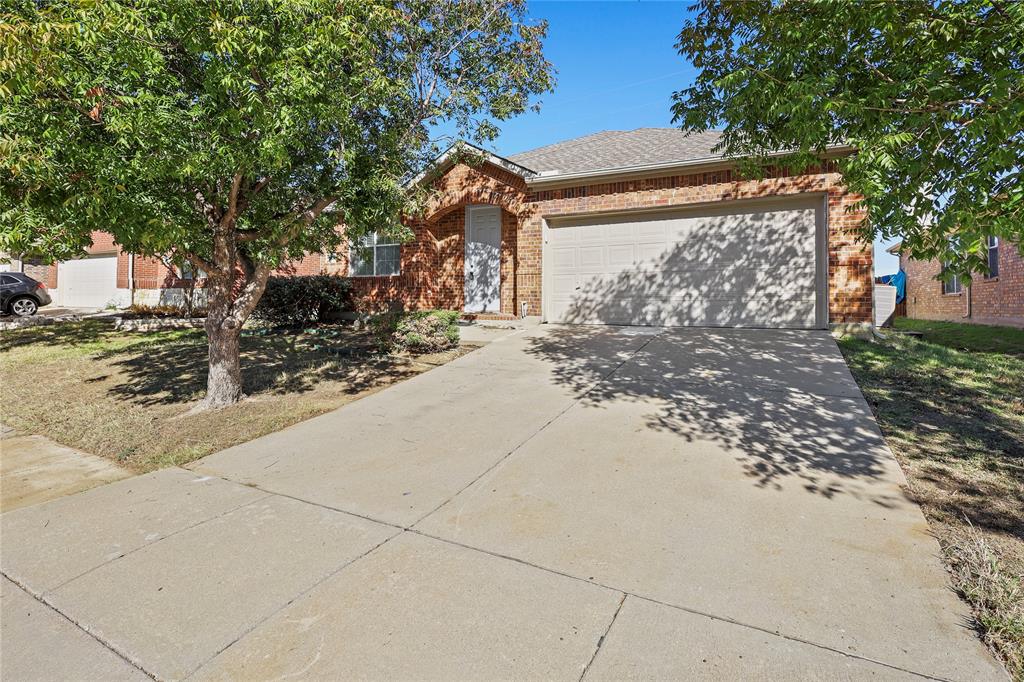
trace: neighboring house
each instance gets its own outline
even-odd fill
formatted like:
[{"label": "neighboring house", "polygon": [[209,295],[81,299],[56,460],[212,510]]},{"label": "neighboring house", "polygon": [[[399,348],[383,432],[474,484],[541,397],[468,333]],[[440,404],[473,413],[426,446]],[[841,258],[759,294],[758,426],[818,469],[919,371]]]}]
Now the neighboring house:
[{"label": "neighboring house", "polygon": [[[452,309],[487,317],[538,316],[549,322],[821,328],[838,323],[870,324],[872,317],[872,250],[856,236],[865,213],[848,209],[859,198],[846,191],[833,159],[826,158],[815,171],[796,176],[777,169],[761,180],[740,179],[730,161],[711,151],[720,139],[717,131],[687,136],[678,129],[606,131],[504,158],[482,151],[483,161],[467,166],[453,147],[416,181],[430,184],[434,189],[423,216],[407,220],[415,238],[401,246],[371,237],[339,254],[311,254],[290,267],[294,273],[311,274],[323,271],[352,276],[359,307],[366,310],[394,307]],[[108,238],[95,244],[88,258],[59,264],[54,277],[58,305],[78,305],[83,279],[103,283],[103,297],[118,303],[172,301],[180,297],[181,281],[157,260],[120,254]]]},{"label": "neighboring house", "polygon": [[122,251],[109,233],[94,231],[92,235],[92,244],[81,257],[50,265],[27,258],[22,260],[20,270],[45,284],[49,290],[55,305],[75,307],[125,307],[134,302],[152,305],[181,302],[184,280],[157,258],[137,256]]},{"label": "neighboring house", "polygon": [[[93,231],[92,244],[81,258],[47,264],[25,258],[17,269],[46,284],[55,305],[74,307],[126,307],[132,304],[157,305],[181,305],[188,290],[198,284],[198,288],[193,291],[198,303],[202,301],[202,273],[192,272],[189,267],[179,268],[172,267],[159,258],[134,255],[124,251],[113,241],[113,236],[106,232]],[[290,274],[318,274],[326,268],[326,258],[318,254],[312,254],[281,271]]]},{"label": "neighboring house", "polygon": [[954,277],[949,283],[938,280],[943,265],[937,260],[923,261],[911,259],[900,251],[900,243],[887,250],[899,256],[900,267],[906,274],[906,315],[910,318],[1024,327],[1024,262],[1017,244],[990,238],[987,253],[990,275],[973,277],[970,287]]},{"label": "neighboring house", "polygon": [[20,272],[22,268],[22,264],[21,259],[17,256],[0,250],[0,272]]}]

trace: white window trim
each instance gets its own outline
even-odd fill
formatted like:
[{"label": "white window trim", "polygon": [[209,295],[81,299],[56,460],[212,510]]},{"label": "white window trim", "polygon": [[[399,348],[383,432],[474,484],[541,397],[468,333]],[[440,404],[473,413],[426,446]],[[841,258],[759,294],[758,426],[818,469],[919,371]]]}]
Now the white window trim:
[{"label": "white window trim", "polygon": [[[998,237],[994,236],[989,236],[987,239],[986,257],[989,268],[989,272],[986,274],[985,279],[996,279],[999,275],[999,251],[1000,241]],[[995,252],[995,273],[992,272],[993,249]]]},{"label": "white window trim", "polygon": [[[944,280],[941,282],[943,295],[960,295],[962,292],[962,283],[958,275],[954,275],[950,280]],[[944,263],[943,268],[945,269],[946,265]],[[956,287],[953,289],[949,288],[951,287]]]},{"label": "white window trim", "polygon": [[[386,243],[376,243],[377,233],[375,232],[367,236],[372,236],[374,240],[373,245],[366,245],[350,244],[349,250],[348,271],[348,276],[361,278],[374,277],[395,277],[401,275],[401,259],[400,242],[394,241],[390,241]],[[394,272],[384,273],[382,274],[378,272],[378,263],[377,250],[386,247],[399,247],[398,271]],[[352,264],[355,260],[353,253],[358,249],[366,249],[373,264],[373,272],[366,274],[355,274],[352,268]]]},{"label": "white window trim", "polygon": [[183,263],[176,267],[178,279],[185,281],[196,281],[206,279],[208,275],[200,268],[196,268],[190,263]]}]

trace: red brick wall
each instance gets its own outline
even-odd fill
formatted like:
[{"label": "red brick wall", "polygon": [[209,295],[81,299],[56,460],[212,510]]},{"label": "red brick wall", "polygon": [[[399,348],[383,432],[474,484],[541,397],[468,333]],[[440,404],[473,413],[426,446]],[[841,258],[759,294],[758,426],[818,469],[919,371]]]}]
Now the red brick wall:
[{"label": "red brick wall", "polygon": [[[763,180],[742,180],[729,170],[579,185],[530,192],[522,178],[494,166],[471,167],[457,164],[435,181],[425,220],[416,223],[416,241],[402,248],[402,276],[389,278],[355,278],[354,284],[363,308],[382,308],[393,302],[406,307],[463,308],[464,207],[468,204],[494,204],[502,207],[502,271],[501,312],[516,315],[525,301],[530,315],[541,314],[542,219],[546,218],[629,209],[662,208],[743,199],[816,193],[828,196],[829,309],[831,322],[868,322],[871,318],[872,249],[858,239],[857,229],[865,218],[863,211],[849,211],[858,198],[846,191],[834,166],[823,167],[819,173],[790,176],[780,171]],[[409,256],[412,251],[423,258]]]},{"label": "red brick wall", "polygon": [[999,244],[999,271],[997,277],[987,279],[979,277],[974,280],[971,288],[973,321],[985,324],[1000,324],[1024,327],[1024,262],[1017,244],[1004,241]]},{"label": "red brick wall", "polygon": [[924,261],[914,260],[900,254],[900,267],[907,273],[907,316],[911,318],[1001,325],[1024,326],[1024,261],[1015,243],[1002,242],[999,249],[999,275],[994,278],[975,277],[970,288],[964,286],[960,294],[942,294],[942,282],[936,279],[941,270],[941,264],[938,260]]},{"label": "red brick wall", "polygon": [[780,171],[763,180],[743,180],[730,170],[591,184],[532,192],[529,198],[533,211],[520,232],[518,291],[519,299],[528,303],[532,315],[541,311],[541,218],[616,210],[658,208],[773,196],[789,196],[806,193],[822,193],[828,196],[829,308],[830,322],[870,322],[872,306],[872,245],[859,241],[856,231],[866,217],[862,211],[848,211],[859,198],[846,191],[834,166],[829,165],[821,173],[790,176]]},{"label": "red brick wall", "polygon": [[926,261],[912,260],[901,254],[900,259],[900,267],[907,275],[906,295],[907,309],[907,316],[911,318],[941,320],[960,320],[966,313],[966,301],[963,293],[953,294],[944,294],[942,290],[943,286],[939,280],[935,279],[941,269],[941,263],[936,260]]},{"label": "red brick wall", "polygon": [[[464,309],[465,203],[443,212],[437,212],[430,221],[421,220],[411,223],[417,238],[401,247],[401,275],[386,277],[352,277],[353,287],[360,308],[366,310],[383,310],[394,306],[409,309],[432,307],[459,310]],[[516,307],[516,298],[517,218],[504,209],[502,215],[501,276],[501,313],[514,314]],[[340,254],[335,271],[347,275],[347,254]]]},{"label": "red brick wall", "polygon": [[115,253],[120,253],[120,248],[115,242],[112,234],[100,231],[93,231],[91,234],[92,244],[85,250],[89,255],[93,255]]},{"label": "red brick wall", "polygon": [[[358,310],[370,312],[387,310],[396,307],[407,309],[421,309],[437,307],[436,300],[438,262],[435,232],[437,228],[421,220],[410,220],[409,225],[414,237],[400,248],[400,274],[391,276],[352,277],[351,282]],[[343,246],[337,254],[336,262],[327,264],[325,272],[348,275],[348,250]]]},{"label": "red brick wall", "polygon": [[50,289],[56,288],[57,284],[57,269],[55,265],[51,265],[39,262],[27,261],[23,261],[23,272],[30,277],[44,283]]}]

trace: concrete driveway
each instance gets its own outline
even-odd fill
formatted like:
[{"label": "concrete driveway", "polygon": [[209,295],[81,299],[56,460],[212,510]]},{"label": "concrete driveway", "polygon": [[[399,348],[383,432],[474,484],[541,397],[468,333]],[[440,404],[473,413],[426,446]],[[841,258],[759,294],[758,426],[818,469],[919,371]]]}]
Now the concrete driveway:
[{"label": "concrete driveway", "polygon": [[831,337],[823,332],[555,327],[512,332],[463,358],[313,420],[204,459],[191,470],[169,469],[2,515],[3,679],[48,677],[242,679],[665,679],[1007,679],[971,631],[967,611],[949,587],[921,511],[901,491],[904,479]]}]

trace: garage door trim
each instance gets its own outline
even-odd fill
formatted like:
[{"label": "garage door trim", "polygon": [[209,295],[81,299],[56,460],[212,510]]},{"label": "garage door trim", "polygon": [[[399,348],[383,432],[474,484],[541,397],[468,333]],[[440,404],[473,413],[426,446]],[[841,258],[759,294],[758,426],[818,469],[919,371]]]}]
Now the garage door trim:
[{"label": "garage door trim", "polygon": [[815,212],[814,276],[816,292],[814,310],[815,328],[827,328],[829,323],[828,240],[828,216],[827,193],[812,192],[783,196],[708,202],[680,206],[602,211],[592,211],[569,214],[547,215],[542,217],[542,279],[541,316],[543,321],[550,322],[553,267],[551,261],[550,230],[577,225],[586,225],[598,220],[631,219],[636,220],[649,216],[653,219],[663,220],[708,215],[728,215],[739,211],[813,208]]}]

